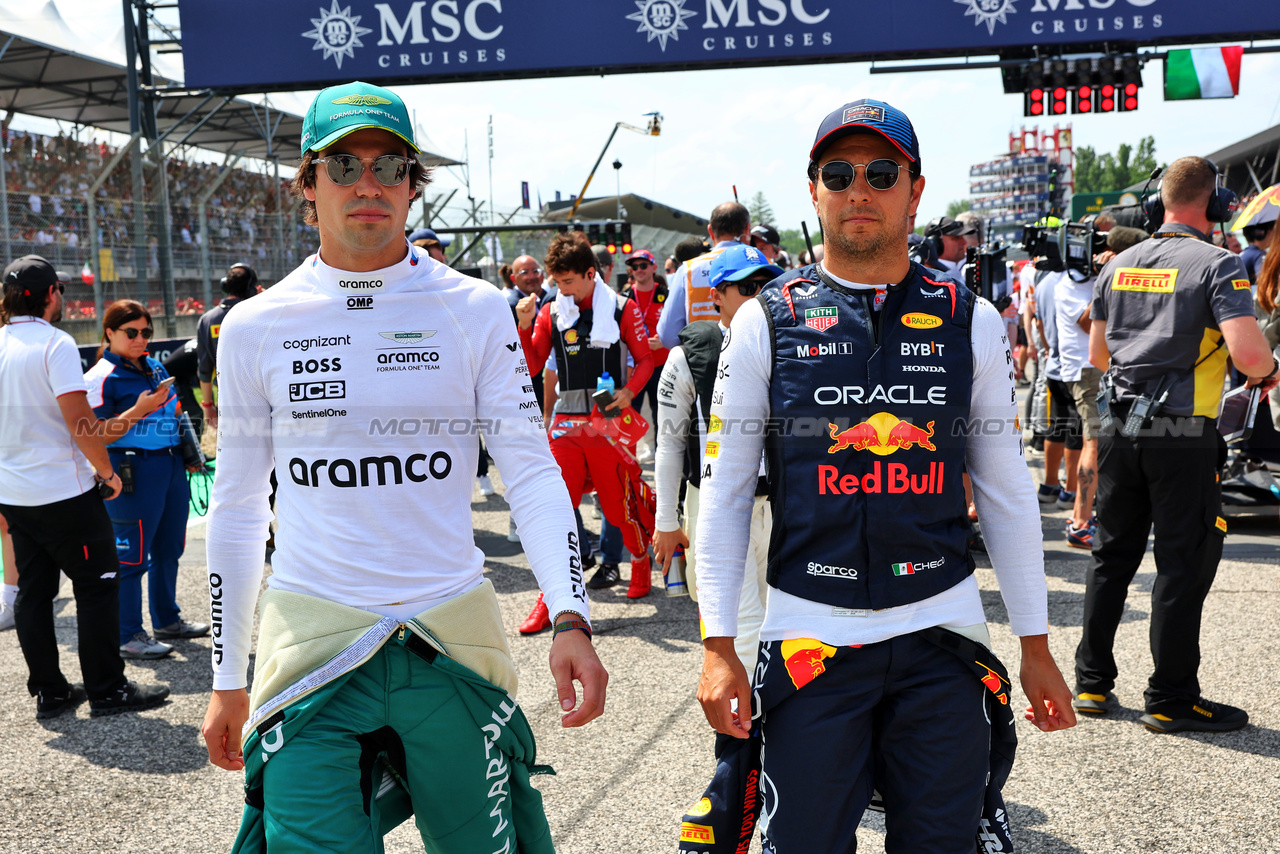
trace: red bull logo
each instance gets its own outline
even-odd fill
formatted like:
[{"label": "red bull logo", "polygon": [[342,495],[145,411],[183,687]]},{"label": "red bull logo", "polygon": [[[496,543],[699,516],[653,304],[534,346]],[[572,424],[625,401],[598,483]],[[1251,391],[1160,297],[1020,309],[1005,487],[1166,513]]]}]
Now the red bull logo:
[{"label": "red bull logo", "polygon": [[781,641],[781,653],[784,665],[796,689],[802,688],[819,675],[825,672],[825,659],[835,656],[836,648],[825,644],[815,639],[804,638]]},{"label": "red bull logo", "polygon": [[879,412],[864,421],[839,431],[835,424],[829,424],[829,433],[834,443],[827,451],[832,454],[851,448],[856,451],[868,450],[877,455],[884,456],[894,453],[898,450],[918,447],[931,451],[937,450],[931,439],[934,432],[934,421],[929,421],[923,429],[900,419],[888,412]]},{"label": "red bull logo", "polygon": [[986,671],[986,675],[980,677],[981,681],[992,694],[1004,705],[1008,705],[1008,695],[1003,686],[1007,684],[1003,678],[993,670],[980,662],[974,662]]},{"label": "red bull logo", "polygon": [[926,473],[912,473],[905,463],[890,463],[886,465],[877,459],[869,471],[861,476],[841,473],[836,465],[818,465],[818,483],[820,495],[852,495],[862,492],[868,494],[941,494],[943,490],[945,463],[931,460]]}]

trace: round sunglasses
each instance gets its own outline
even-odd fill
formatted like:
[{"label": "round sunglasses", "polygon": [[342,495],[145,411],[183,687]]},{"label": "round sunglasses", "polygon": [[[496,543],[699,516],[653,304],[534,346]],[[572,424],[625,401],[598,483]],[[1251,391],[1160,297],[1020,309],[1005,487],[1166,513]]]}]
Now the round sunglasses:
[{"label": "round sunglasses", "polygon": [[149,326],[140,330],[135,327],[119,327],[115,331],[123,332],[129,340],[135,340],[140,333],[145,340],[150,340],[154,334],[154,328]]},{"label": "round sunglasses", "polygon": [[878,191],[888,190],[896,184],[903,168],[896,161],[886,158],[874,160],[867,164],[852,164],[846,161],[835,160],[827,163],[816,169],[811,178],[819,178],[826,188],[834,192],[846,191],[854,182],[857,168],[862,166],[867,184]]},{"label": "round sunglasses", "polygon": [[401,184],[408,177],[410,165],[416,162],[414,159],[398,155],[383,155],[376,158],[361,158],[347,154],[338,154],[317,158],[312,162],[324,165],[329,179],[335,184],[346,187],[356,184],[362,176],[366,165],[370,163],[375,179],[384,186],[392,187]]}]

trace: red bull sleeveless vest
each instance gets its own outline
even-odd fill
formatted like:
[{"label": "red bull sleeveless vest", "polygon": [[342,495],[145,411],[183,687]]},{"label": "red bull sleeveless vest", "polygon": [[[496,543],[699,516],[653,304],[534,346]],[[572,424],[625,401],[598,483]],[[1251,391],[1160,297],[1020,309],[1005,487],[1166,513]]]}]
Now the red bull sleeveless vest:
[{"label": "red bull sleeveless vest", "polygon": [[[975,296],[949,278],[929,279],[915,263],[906,279],[878,295],[844,288],[811,265],[773,283],[761,297],[771,329],[773,370],[770,393],[772,420],[766,439],[774,511],[767,580],[774,587],[805,599],[851,609],[882,609],[920,601],[950,588],[972,573],[963,482],[972,379],[970,322]],[[883,298],[878,332],[873,322],[873,300]]]}]

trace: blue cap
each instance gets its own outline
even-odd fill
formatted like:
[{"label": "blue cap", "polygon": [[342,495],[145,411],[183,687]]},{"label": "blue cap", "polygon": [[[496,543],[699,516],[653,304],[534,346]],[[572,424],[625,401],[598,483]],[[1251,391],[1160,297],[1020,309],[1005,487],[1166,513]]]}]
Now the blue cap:
[{"label": "blue cap", "polygon": [[783,269],[779,266],[769,263],[763,253],[751,246],[740,244],[728,248],[718,254],[712,261],[710,271],[710,282],[713,288],[723,283],[740,281],[760,271],[765,271],[776,277],[782,275]]},{"label": "blue cap", "polygon": [[912,123],[903,112],[884,102],[871,99],[862,99],[847,104],[832,112],[824,119],[819,128],[810,155],[810,161],[816,163],[822,149],[841,137],[854,133],[874,132],[885,138],[912,162],[918,172],[920,161],[918,142]]},{"label": "blue cap", "polygon": [[408,237],[409,243],[414,243],[419,240],[429,239],[440,242],[442,246],[448,246],[452,242],[451,238],[438,236],[431,228],[420,228],[411,233]]}]

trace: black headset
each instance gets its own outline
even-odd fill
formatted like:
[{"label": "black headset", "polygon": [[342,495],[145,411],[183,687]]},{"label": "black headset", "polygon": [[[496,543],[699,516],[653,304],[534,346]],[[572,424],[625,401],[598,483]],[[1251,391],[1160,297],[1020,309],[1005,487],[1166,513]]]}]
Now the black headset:
[{"label": "black headset", "polygon": [[[251,293],[258,285],[258,277],[255,270],[251,266],[246,263],[234,263],[229,268],[229,272],[238,268],[248,271],[249,277],[249,281],[247,289]],[[221,288],[224,293],[229,293],[227,277],[224,276],[220,281]]]},{"label": "black headset", "polygon": [[942,235],[942,219],[940,216],[929,221],[924,228],[923,235],[927,242],[933,247],[935,264],[932,266],[936,266],[936,259],[941,256],[944,250]]},{"label": "black headset", "polygon": [[[1206,217],[1211,222],[1224,224],[1230,219],[1232,210],[1238,203],[1238,198],[1233,191],[1221,186],[1222,173],[1213,161],[1205,160],[1214,171],[1216,184],[1214,192],[1210,197],[1206,210]],[[1162,183],[1155,194],[1145,199],[1143,205],[1147,218],[1147,231],[1153,233],[1164,225],[1165,209],[1161,193]],[[1153,180],[1161,170],[1157,170],[1152,176]]]}]

